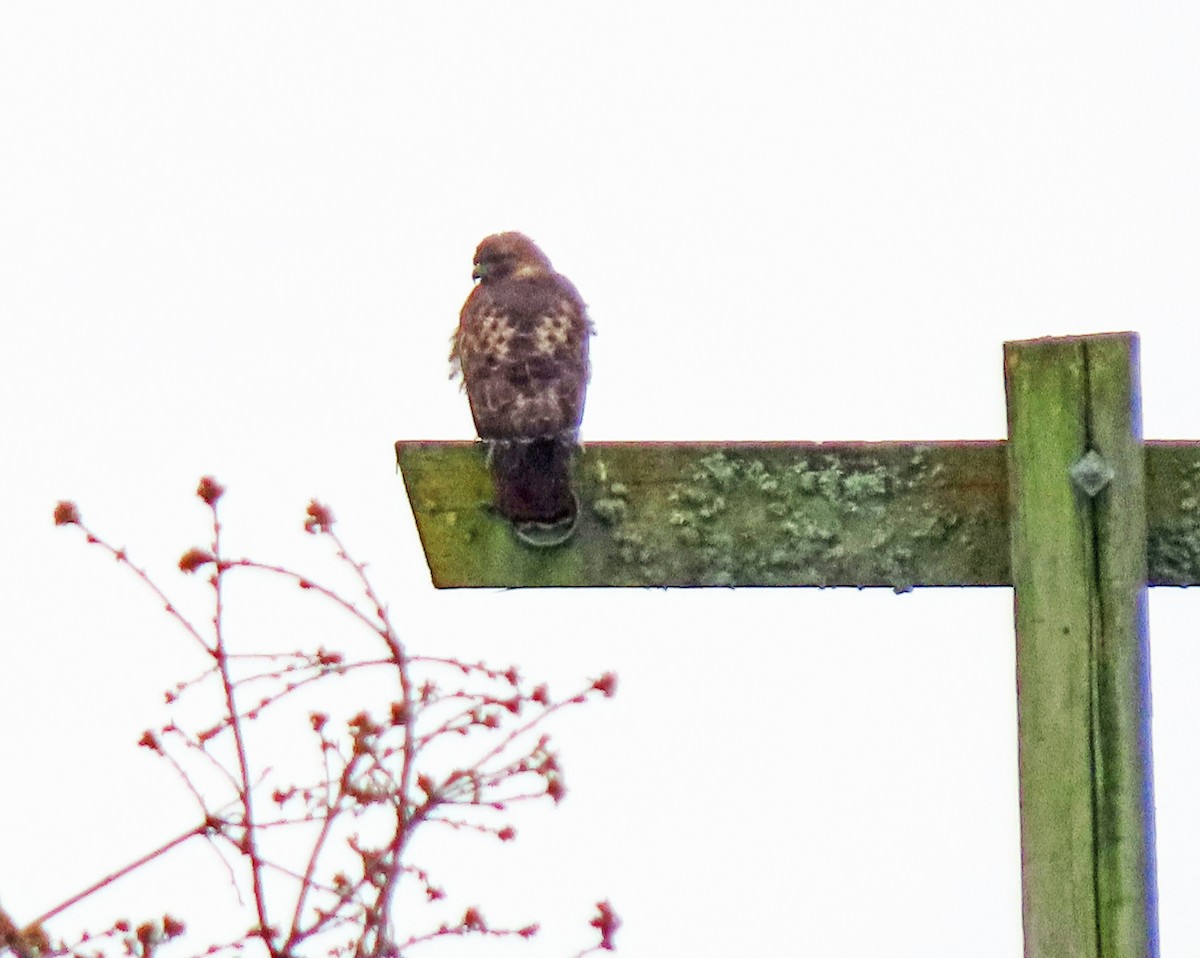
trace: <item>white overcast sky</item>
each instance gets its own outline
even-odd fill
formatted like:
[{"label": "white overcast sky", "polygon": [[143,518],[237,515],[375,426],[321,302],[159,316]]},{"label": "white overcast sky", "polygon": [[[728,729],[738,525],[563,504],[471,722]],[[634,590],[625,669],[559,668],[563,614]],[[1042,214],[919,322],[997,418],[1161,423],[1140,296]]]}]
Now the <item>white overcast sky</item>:
[{"label": "white overcast sky", "polygon": [[[609,896],[626,922],[617,941],[625,955],[821,954],[1013,958],[1021,952],[1011,592],[1005,591],[434,592],[391,452],[396,438],[470,438],[468,404],[447,377],[446,353],[480,237],[505,228],[527,231],[582,291],[597,327],[585,439],[989,439],[1005,434],[1001,343],[1033,336],[1134,329],[1142,333],[1145,429],[1149,438],[1200,437],[1200,6],[1185,2],[424,2],[56,2],[0,4],[0,404],[4,447],[0,710],[0,902],[28,917],[192,823],[192,808],[166,766],[134,746],[143,728],[163,722],[162,689],[196,669],[183,637],[127,575],[49,520],[54,500],[66,498],[177,593],[203,589],[172,570],[179,554],[206,536],[195,480],[211,472],[228,486],[225,514],[231,549],[321,572],[330,562],[299,525],[310,496],[331,503],[346,541],[371,567],[414,649],[521,664],[559,689],[611,667],[622,677],[618,698],[582,709],[559,725],[568,801],[522,819],[522,840],[499,851],[449,845],[426,863],[497,922],[542,920],[546,936],[518,949],[459,942],[441,954],[568,955],[596,900]],[[1200,593],[1158,592],[1151,599],[1163,956],[1200,952],[1200,753]],[[54,925],[164,907],[192,921],[234,913],[237,903],[219,860],[197,847]],[[243,629],[271,631],[274,607],[248,590],[240,597]],[[305,638],[301,596],[281,597]]]}]

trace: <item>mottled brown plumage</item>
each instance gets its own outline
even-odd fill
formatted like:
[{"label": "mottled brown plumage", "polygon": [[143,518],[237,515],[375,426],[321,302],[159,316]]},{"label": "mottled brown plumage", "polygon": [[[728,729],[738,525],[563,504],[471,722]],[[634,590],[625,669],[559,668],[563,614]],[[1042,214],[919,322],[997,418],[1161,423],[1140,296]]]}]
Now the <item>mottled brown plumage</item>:
[{"label": "mottled brown plumage", "polygon": [[514,231],[487,236],[476,250],[473,275],[479,281],[463,306],[450,358],[462,374],[478,434],[488,446],[497,510],[518,525],[571,526],[575,516],[575,499],[570,487],[570,469],[583,413],[589,371],[588,340],[592,330],[583,301],[570,281],[554,271],[546,255],[527,237]]}]

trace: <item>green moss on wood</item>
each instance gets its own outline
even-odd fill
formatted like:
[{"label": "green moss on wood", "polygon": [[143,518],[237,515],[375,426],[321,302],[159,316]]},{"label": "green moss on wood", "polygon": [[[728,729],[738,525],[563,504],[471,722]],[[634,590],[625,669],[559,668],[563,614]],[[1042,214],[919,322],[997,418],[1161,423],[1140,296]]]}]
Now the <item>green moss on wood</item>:
[{"label": "green moss on wood", "polygon": [[1196,444],[1163,442],[1146,444],[1146,463],[1148,530],[1147,556],[1149,582],[1155,585],[1187,585],[1200,583],[1200,449]]}]

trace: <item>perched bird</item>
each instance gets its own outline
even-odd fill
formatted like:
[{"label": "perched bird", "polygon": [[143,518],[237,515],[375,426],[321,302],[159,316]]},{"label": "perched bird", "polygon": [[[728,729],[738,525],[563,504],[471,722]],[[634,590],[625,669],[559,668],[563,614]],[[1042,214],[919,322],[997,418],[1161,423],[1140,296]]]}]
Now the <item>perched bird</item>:
[{"label": "perched bird", "polygon": [[452,378],[460,369],[479,437],[487,446],[496,510],[511,522],[520,538],[534,545],[555,545],[571,536],[579,506],[571,487],[571,466],[577,445],[589,373],[588,344],[593,329],[575,285],[552,268],[550,261],[532,240],[518,232],[504,232],[486,237],[475,252],[473,277],[478,281],[462,309],[451,352]]}]

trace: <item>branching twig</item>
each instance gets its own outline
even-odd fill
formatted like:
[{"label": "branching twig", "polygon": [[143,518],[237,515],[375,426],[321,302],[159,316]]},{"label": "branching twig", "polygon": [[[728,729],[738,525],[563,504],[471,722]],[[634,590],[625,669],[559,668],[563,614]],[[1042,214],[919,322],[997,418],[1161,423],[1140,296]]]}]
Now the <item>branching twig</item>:
[{"label": "branching twig", "polygon": [[[166,698],[171,706],[213,676],[221,686],[222,716],[197,730],[171,722],[144,735],[140,744],[167,758],[203,811],[204,823],[53,908],[34,927],[197,834],[225,840],[242,863],[243,880],[252,890],[256,925],[239,938],[207,948],[205,955],[242,949],[259,940],[270,958],[298,957],[307,945],[335,958],[397,958],[413,947],[439,938],[473,935],[489,938],[533,938],[539,926],[494,927],[471,905],[456,924],[436,923],[426,931],[408,928],[402,945],[391,927],[396,895],[405,876],[416,881],[431,904],[447,897],[426,869],[405,859],[410,838],[424,821],[513,841],[516,831],[506,823],[468,820],[454,810],[497,815],[512,804],[546,797],[557,803],[565,793],[558,759],[540,727],[560,709],[615,692],[615,677],[608,673],[566,699],[554,700],[545,685],[527,685],[515,667],[500,670],[447,657],[411,656],[364,566],[351,557],[335,531],[332,511],[313,500],[306,511],[305,530],[330,541],[337,559],[350,567],[361,591],[357,602],[283,565],[223,557],[218,503],[225,489],[206,476],[196,491],[211,511],[212,539],[209,549],[189,548],[178,562],[185,574],[209,569],[214,604],[211,638],[186,619],[146,572],[83,525],[75,505],[61,502],[55,511],[56,524],[80,526],[89,542],[108,552],[147,586],[213,662],[208,672],[176,685]],[[348,657],[328,649],[248,654],[235,651],[226,625],[224,579],[244,571],[280,577],[343,610],[382,641],[383,657]],[[269,769],[255,779],[247,726],[301,689],[332,675],[344,675],[364,669],[394,668],[396,699],[339,719],[322,712],[304,717],[319,759],[317,774],[310,780],[288,781]],[[158,924],[117,922],[109,932],[80,941],[120,940],[127,955],[148,958],[157,945],[182,934],[182,924],[166,916]],[[437,741],[484,738],[470,760],[453,768],[426,760],[425,751]],[[591,922],[600,941],[576,957],[611,949],[619,920],[605,901]],[[387,812],[387,834],[372,844],[348,825],[372,808]],[[216,800],[191,772],[196,760],[216,769],[228,794]],[[290,907],[276,900],[266,884],[267,873],[289,879],[299,887]],[[66,944],[30,956],[20,951],[31,938],[15,929],[0,944],[28,958],[65,954]],[[285,842],[290,857],[281,857],[266,835],[300,827],[316,830]],[[232,739],[232,763],[209,745],[228,730]],[[262,815],[259,798],[267,788],[279,814]],[[259,704],[238,706],[253,685]],[[286,923],[273,925],[271,916],[288,907]],[[433,676],[453,673],[444,688]]]}]

